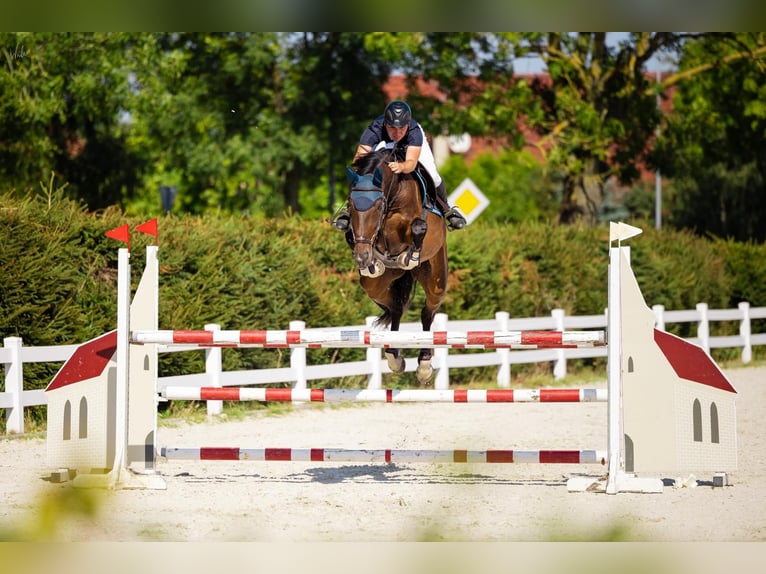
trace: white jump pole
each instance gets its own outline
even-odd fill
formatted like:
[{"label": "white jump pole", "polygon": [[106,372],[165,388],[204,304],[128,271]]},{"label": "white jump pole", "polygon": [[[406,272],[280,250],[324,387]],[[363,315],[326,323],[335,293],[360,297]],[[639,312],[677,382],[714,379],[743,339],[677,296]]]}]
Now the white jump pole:
[{"label": "white jump pole", "polygon": [[118,255],[117,348],[116,353],[117,366],[116,377],[116,444],[115,459],[111,472],[115,473],[110,482],[110,487],[120,480],[120,476],[126,468],[127,462],[126,456],[128,433],[128,395],[130,370],[128,357],[129,349],[131,286],[130,259],[129,248],[119,248]]},{"label": "white jump pole", "polygon": [[123,484],[128,477],[127,464],[129,371],[130,308],[131,296],[130,253],[128,248],[119,248],[118,253],[117,308],[116,365],[114,428],[114,456],[110,471],[105,474],[78,474],[73,481],[74,486],[85,488],[98,487],[114,489]]},{"label": "white jump pole", "polygon": [[[609,253],[608,284],[608,304],[607,333],[608,337],[607,354],[608,399],[607,408],[608,430],[608,478],[606,489],[607,494],[614,494],[618,491],[616,479],[621,467],[622,415],[621,332],[622,323],[621,312],[620,252],[621,247],[614,248],[610,247]],[[629,252],[629,247],[623,248]]]}]

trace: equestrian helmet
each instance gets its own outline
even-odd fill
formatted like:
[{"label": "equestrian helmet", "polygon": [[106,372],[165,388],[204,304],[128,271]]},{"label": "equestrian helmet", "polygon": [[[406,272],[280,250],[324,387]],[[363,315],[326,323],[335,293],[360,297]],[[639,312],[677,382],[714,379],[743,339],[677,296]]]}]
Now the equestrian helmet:
[{"label": "equestrian helmet", "polygon": [[394,100],[386,106],[384,114],[386,124],[396,128],[400,128],[407,127],[412,117],[411,109],[408,104],[400,100]]}]

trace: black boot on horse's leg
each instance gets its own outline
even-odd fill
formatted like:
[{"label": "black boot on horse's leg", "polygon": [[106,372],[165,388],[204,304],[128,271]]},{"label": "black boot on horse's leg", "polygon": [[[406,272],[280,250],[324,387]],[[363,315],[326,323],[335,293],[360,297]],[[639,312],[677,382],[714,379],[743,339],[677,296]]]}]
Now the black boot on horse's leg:
[{"label": "black boot on horse's leg", "polygon": [[436,188],[436,200],[444,214],[444,216],[448,224],[449,229],[453,230],[462,229],[467,223],[463,215],[458,211],[457,207],[450,207],[448,201],[444,182],[442,181]]}]

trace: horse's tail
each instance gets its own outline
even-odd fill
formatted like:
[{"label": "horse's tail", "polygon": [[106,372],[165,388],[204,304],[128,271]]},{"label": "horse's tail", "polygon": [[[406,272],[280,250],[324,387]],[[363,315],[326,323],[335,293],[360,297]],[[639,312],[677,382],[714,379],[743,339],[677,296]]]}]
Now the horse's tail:
[{"label": "horse's tail", "polygon": [[394,302],[392,308],[380,306],[383,312],[375,322],[375,326],[390,328],[392,321],[394,315],[398,315],[399,318],[409,309],[416,283],[411,272],[407,271],[400,277],[391,283],[390,289],[391,295]]}]

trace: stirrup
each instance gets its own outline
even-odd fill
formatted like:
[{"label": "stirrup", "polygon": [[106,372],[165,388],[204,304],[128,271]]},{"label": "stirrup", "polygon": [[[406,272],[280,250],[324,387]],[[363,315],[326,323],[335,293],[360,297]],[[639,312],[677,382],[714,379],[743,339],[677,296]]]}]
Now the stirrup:
[{"label": "stirrup", "polygon": [[458,230],[463,228],[467,223],[466,219],[463,216],[455,207],[448,209],[444,216],[446,221],[448,222],[448,228],[452,230]]}]

